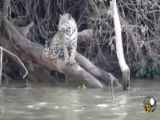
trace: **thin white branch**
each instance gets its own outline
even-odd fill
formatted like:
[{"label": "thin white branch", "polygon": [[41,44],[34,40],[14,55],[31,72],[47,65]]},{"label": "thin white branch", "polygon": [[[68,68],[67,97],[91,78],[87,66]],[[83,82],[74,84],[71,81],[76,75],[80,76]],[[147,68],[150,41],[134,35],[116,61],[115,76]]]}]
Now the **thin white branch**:
[{"label": "thin white branch", "polygon": [[123,45],[122,40],[121,27],[120,20],[117,7],[116,0],[113,0],[113,4],[112,2],[113,6],[112,5],[113,9],[113,15],[114,23],[115,35],[116,47],[116,51],[120,67],[123,72],[125,70],[128,69],[128,65],[126,63],[124,56]]},{"label": "thin white branch", "polygon": [[[116,0],[114,0],[112,1],[113,17],[114,24],[115,34],[115,38],[116,48],[116,52],[118,60],[123,76],[124,84],[128,84],[127,82],[131,81],[130,80],[130,70],[125,60],[123,47],[122,38],[121,30],[122,32],[121,27],[120,20],[118,12],[117,3],[116,5]],[[129,80],[126,80],[127,79]]]},{"label": "thin white branch", "polygon": [[[28,71],[26,67],[22,61],[18,56],[6,49],[0,46],[1,52],[2,56],[3,55],[3,51],[7,53],[13,57],[17,59],[17,60],[24,69],[25,70],[25,74],[23,75],[23,79],[27,76],[29,72]],[[3,56],[0,58],[3,59]],[[2,60],[1,63],[3,62]],[[2,68],[2,67],[1,66],[1,68]]]},{"label": "thin white branch", "polygon": [[1,46],[0,49],[0,86],[2,83],[2,76],[3,64],[3,50]]}]

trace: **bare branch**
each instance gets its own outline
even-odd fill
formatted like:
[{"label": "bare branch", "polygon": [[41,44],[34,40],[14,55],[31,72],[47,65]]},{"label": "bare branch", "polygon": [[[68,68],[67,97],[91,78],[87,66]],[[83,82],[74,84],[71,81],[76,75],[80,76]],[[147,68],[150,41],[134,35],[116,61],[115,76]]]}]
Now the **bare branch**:
[{"label": "bare branch", "polygon": [[112,3],[113,14],[115,34],[115,35],[116,51],[119,64],[121,69],[123,82],[123,86],[124,90],[128,89],[130,80],[130,70],[125,60],[123,48],[122,37],[121,30],[122,32],[121,27],[120,20],[119,16],[118,11],[116,0],[113,0]]},{"label": "bare branch", "polygon": [[3,64],[3,50],[1,46],[0,49],[0,86],[2,83],[2,76]]}]

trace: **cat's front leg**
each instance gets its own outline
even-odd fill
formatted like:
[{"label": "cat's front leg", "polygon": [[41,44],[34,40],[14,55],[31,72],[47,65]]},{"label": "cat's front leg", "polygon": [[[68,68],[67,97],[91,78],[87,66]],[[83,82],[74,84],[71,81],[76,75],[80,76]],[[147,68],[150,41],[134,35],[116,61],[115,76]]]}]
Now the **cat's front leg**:
[{"label": "cat's front leg", "polygon": [[69,63],[71,64],[75,64],[76,62],[75,58],[76,54],[76,49],[74,49],[72,48],[70,52],[71,52],[69,58]]},{"label": "cat's front leg", "polygon": [[69,62],[69,56],[67,48],[64,48],[64,60],[65,64],[68,64]]}]

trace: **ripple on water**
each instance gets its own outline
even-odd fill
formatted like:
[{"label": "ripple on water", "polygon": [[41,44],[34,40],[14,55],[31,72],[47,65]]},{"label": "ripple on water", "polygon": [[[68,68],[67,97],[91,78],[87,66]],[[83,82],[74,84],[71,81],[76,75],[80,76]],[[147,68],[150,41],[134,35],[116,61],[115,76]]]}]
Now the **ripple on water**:
[{"label": "ripple on water", "polygon": [[102,108],[106,108],[110,106],[107,104],[97,104],[96,107]]},{"label": "ripple on water", "polygon": [[77,109],[73,110],[73,112],[83,112],[85,110],[81,109]]},{"label": "ripple on water", "polygon": [[47,106],[49,104],[46,102],[38,102],[38,103],[30,105],[27,105],[27,108],[30,109],[38,110],[42,108]]},{"label": "ripple on water", "polygon": [[60,106],[57,105],[52,108],[56,109],[60,109]]},{"label": "ripple on water", "polygon": [[104,97],[97,95],[93,96],[97,99],[102,99]]}]

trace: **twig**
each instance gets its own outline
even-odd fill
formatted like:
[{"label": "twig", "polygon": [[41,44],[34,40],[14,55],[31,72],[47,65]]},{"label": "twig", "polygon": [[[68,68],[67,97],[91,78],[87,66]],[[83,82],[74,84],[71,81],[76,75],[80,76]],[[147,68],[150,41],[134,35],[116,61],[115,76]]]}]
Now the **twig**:
[{"label": "twig", "polygon": [[0,49],[0,86],[2,83],[2,76],[3,64],[3,50],[1,46]]},{"label": "twig", "polygon": [[[22,61],[18,56],[6,49],[1,46],[0,45],[1,55],[1,64],[3,62],[3,51],[7,53],[13,57],[17,59],[17,60],[24,69],[25,70],[25,74],[23,75],[23,79],[26,78],[26,77],[28,74],[29,73],[26,67]],[[2,67],[0,67],[0,72],[2,71]],[[1,82],[1,78],[0,80]],[[2,66],[3,65],[1,65],[1,66]],[[0,74],[0,75],[1,75],[2,74]],[[1,83],[0,82],[0,84],[1,84]]]}]

